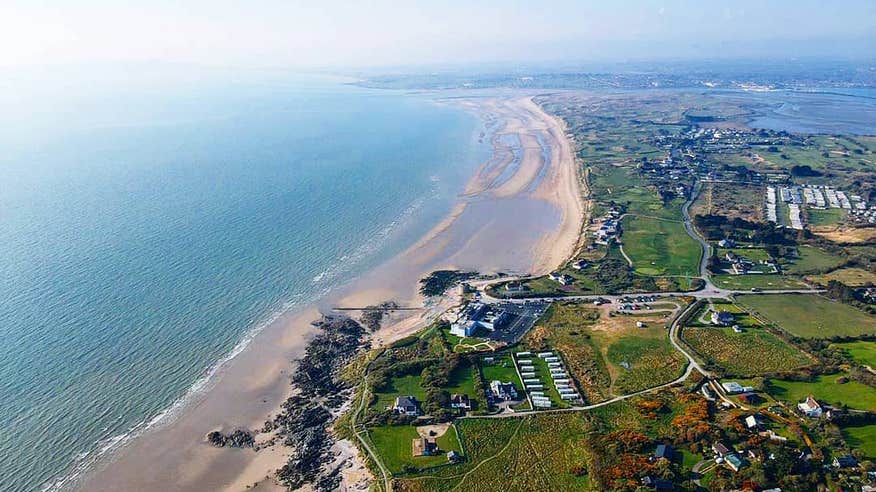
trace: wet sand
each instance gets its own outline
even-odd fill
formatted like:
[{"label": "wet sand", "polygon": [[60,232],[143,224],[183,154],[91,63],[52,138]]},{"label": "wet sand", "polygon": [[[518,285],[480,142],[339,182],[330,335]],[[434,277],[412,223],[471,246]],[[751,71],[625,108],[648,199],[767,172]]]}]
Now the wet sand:
[{"label": "wet sand", "polygon": [[[333,307],[361,307],[391,299],[418,310],[397,312],[375,337],[376,343],[385,343],[422,328],[458,300],[452,296],[428,301],[417,294],[417,279],[438,268],[473,269],[481,272],[544,273],[559,265],[575,251],[584,212],[573,154],[561,123],[543,112],[529,97],[515,96],[454,100],[499,125],[493,138],[495,155],[477,171],[451,214],[409,249],[317,305],[278,320],[255,337],[251,344],[219,372],[210,390],[184,410],[179,417],[160,428],[152,430],[117,452],[113,460],[93,472],[79,486],[80,490],[113,491],[242,490],[258,482],[257,490],[283,490],[269,478],[285,462],[287,453],[281,444],[259,451],[215,448],[207,444],[204,436],[213,429],[227,431],[242,427],[258,430],[290,394],[291,360],[301,356],[314,330],[309,323]],[[343,458],[354,466],[349,446],[342,443],[337,447]],[[366,476],[359,467],[344,478]]]}]

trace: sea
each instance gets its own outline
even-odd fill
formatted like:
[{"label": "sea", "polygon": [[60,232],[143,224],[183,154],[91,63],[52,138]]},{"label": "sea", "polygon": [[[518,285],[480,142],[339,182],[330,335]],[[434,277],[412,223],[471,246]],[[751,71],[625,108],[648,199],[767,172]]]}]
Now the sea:
[{"label": "sea", "polygon": [[467,180],[489,154],[481,120],[460,108],[423,94],[363,89],[342,78],[264,70],[240,71],[172,66],[73,66],[0,73],[0,395],[0,489],[12,491],[65,489],[74,477],[124,443],[168,419],[207,386],[219,366],[241,351],[257,332],[281,314],[313,302],[404,250],[448,213]]}]

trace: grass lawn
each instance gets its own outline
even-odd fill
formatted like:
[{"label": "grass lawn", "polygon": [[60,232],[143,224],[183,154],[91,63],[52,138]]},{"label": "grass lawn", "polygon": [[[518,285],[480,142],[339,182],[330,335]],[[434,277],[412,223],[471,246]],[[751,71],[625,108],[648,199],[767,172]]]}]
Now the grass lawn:
[{"label": "grass lawn", "polygon": [[372,407],[381,410],[394,403],[396,397],[400,395],[411,395],[421,402],[425,401],[425,391],[420,384],[421,379],[419,375],[410,375],[406,376],[393,378],[389,387],[385,391],[375,393],[376,400]]},{"label": "grass lawn", "polygon": [[407,467],[422,468],[428,468],[447,463],[446,453],[452,450],[461,453],[462,449],[453,426],[444,434],[436,439],[439,449],[443,453],[436,456],[412,456],[412,440],[420,437],[415,427],[408,425],[384,426],[376,427],[368,429],[368,435],[376,450],[389,470],[395,474],[404,472]]},{"label": "grass lawn", "polygon": [[859,410],[876,411],[876,390],[855,381],[850,381],[844,384],[837,384],[837,380],[842,374],[821,375],[811,382],[788,381],[778,380],[770,380],[771,387],[768,392],[776,398],[792,403],[803,401],[810,393],[818,400],[832,405],[845,404],[851,408]]},{"label": "grass lawn", "polygon": [[521,418],[507,419],[468,419],[460,421],[457,425],[466,455],[466,461],[458,465],[435,468],[424,472],[421,477],[410,475],[402,478],[400,489],[412,491],[489,490],[588,490],[587,477],[578,477],[569,472],[576,466],[587,466],[588,458],[586,446],[581,445],[592,425],[578,412],[559,414],[541,413]]},{"label": "grass lawn", "polygon": [[768,260],[770,257],[768,253],[764,249],[758,248],[740,248],[718,248],[717,255],[721,258],[725,258],[727,253],[731,252],[738,256],[742,257],[755,262]]},{"label": "grass lawn", "polygon": [[752,288],[757,288],[765,290],[777,290],[801,288],[806,288],[806,285],[801,281],[793,277],[782,275],[753,274],[747,275],[737,275],[721,274],[711,276],[711,280],[716,286],[727,289],[740,290],[749,290]]},{"label": "grass lawn", "polygon": [[825,285],[831,280],[837,280],[849,286],[856,287],[876,284],[876,273],[860,268],[851,267],[849,268],[842,268],[831,272],[827,274],[807,276],[807,279],[813,282]]},{"label": "grass lawn", "polygon": [[858,364],[871,366],[869,367],[876,369],[876,342],[868,341],[857,341],[853,342],[836,344],[835,345],[845,350]]},{"label": "grass lawn", "polygon": [[803,245],[798,248],[798,257],[783,266],[784,271],[793,274],[798,274],[815,273],[838,267],[848,260],[845,257],[831,253],[819,248],[807,245]]},{"label": "grass lawn", "polygon": [[851,448],[861,450],[868,459],[876,459],[876,424],[872,425],[842,428],[841,431],[847,443]]},{"label": "grass lawn", "polygon": [[623,234],[622,238],[624,251],[630,257],[637,272],[644,275],[697,275],[702,250],[698,242],[687,234],[682,222],[657,219],[639,216],[629,216],[623,219]]},{"label": "grass lawn", "polygon": [[613,383],[613,392],[618,395],[631,393],[657,385],[669,382],[681,375],[686,365],[686,359],[671,346],[665,328],[653,325],[630,334],[626,334],[607,346],[606,355],[614,374]]},{"label": "grass lawn", "polygon": [[461,362],[457,368],[450,374],[448,387],[444,388],[451,394],[465,394],[469,396],[473,403],[473,410],[486,410],[486,401],[483,401],[477,397],[478,393],[475,387],[475,371],[478,369],[467,362]]},{"label": "grass lawn", "polygon": [[835,209],[834,208],[821,210],[813,209],[807,209],[806,214],[808,219],[808,223],[813,226],[827,226],[834,225],[842,221],[846,217],[846,213],[844,209]]},{"label": "grass lawn", "polygon": [[751,376],[792,369],[811,364],[813,361],[803,353],[776,337],[764,328],[745,328],[744,333],[736,333],[730,328],[706,327],[685,327],[682,332],[683,340],[703,357],[707,363],[714,363],[727,371],[728,376]]},{"label": "grass lawn", "polygon": [[802,294],[780,294],[776,295],[743,295],[738,298],[740,304],[768,319],[787,332],[803,338],[828,338],[834,336],[854,336],[876,332],[876,317],[870,316],[864,312],[848,305],[833,301],[818,295]]},{"label": "grass lawn", "polygon": [[494,380],[498,380],[504,382],[512,382],[517,387],[518,391],[522,390],[522,385],[514,366],[514,362],[509,354],[505,354],[501,356],[496,356],[494,362],[485,362],[482,358],[480,364],[483,378],[487,384]]}]

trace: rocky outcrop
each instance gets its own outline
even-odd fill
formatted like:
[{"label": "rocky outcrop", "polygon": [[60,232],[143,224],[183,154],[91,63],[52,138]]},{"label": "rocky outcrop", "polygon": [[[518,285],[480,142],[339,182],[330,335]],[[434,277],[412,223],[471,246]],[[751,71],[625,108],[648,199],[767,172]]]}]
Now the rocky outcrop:
[{"label": "rocky outcrop", "polygon": [[292,378],[295,392],[283,405],[282,410],[276,417],[265,423],[265,431],[275,432],[291,450],[290,460],[277,472],[278,479],[287,487],[295,490],[309,483],[315,490],[335,490],[340,484],[339,468],[325,469],[322,465],[332,462],[331,447],[335,441],[327,430],[352,392],[352,388],[339,377],[339,372],[363,346],[365,331],[359,323],[347,317],[325,316],[313,324],[323,331],[311,341],[305,355],[298,364]]},{"label": "rocky outcrop", "polygon": [[224,434],[219,431],[210,432],[207,436],[208,443],[218,447],[251,448],[255,445],[255,437],[249,430],[234,430],[231,434]]}]

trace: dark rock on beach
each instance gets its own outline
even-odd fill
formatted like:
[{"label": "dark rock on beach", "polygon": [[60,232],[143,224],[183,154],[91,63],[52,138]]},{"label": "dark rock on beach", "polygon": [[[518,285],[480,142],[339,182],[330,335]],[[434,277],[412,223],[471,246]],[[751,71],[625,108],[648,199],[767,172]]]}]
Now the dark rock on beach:
[{"label": "dark rock on beach", "polygon": [[265,424],[265,429],[276,430],[277,434],[291,451],[290,459],[278,472],[278,478],[287,488],[296,489],[308,483],[316,490],[335,490],[340,484],[339,469],[326,470],[322,465],[332,462],[331,449],[334,439],[327,430],[350,395],[353,389],[339,378],[339,372],[362,347],[365,331],[361,325],[351,318],[339,316],[326,316],[313,324],[322,330],[310,343],[304,356],[300,361],[292,377],[296,392],[283,404],[281,413]]}]

